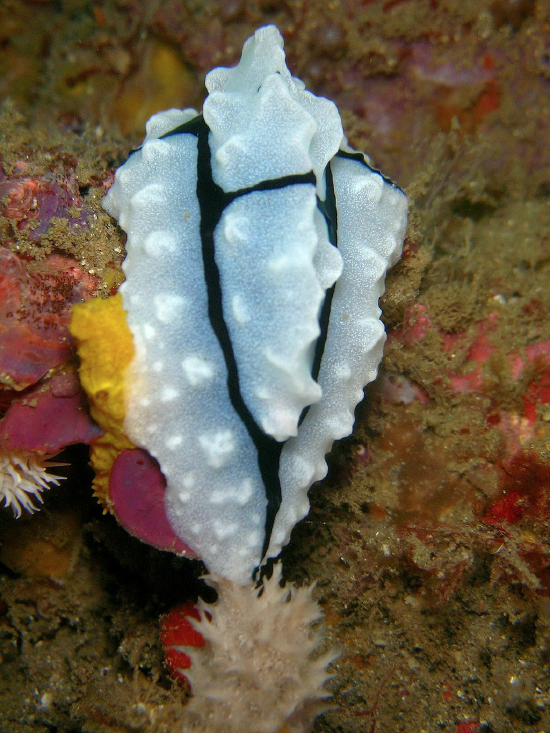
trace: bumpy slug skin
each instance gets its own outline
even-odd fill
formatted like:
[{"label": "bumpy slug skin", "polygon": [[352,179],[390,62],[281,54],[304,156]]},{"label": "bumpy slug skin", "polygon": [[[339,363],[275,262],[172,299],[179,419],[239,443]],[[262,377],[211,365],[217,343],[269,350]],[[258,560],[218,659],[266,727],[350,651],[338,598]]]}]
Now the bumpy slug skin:
[{"label": "bumpy slug skin", "polygon": [[80,364],[79,370],[81,383],[88,397],[92,416],[104,431],[104,435],[96,440],[91,447],[91,464],[95,472],[94,493],[105,507],[111,508],[109,497],[109,476],[115,460],[120,452],[135,447],[122,431],[125,414],[124,384],[126,372],[134,356],[133,338],[127,323],[121,295],[117,294],[107,299],[93,299],[73,307],[69,329],[76,341]]},{"label": "bumpy slug skin", "polygon": [[[135,349],[126,377],[125,415],[111,412],[111,389],[123,381],[109,360],[106,383],[95,374],[90,400],[108,408],[107,433],[120,437],[122,427],[132,441],[157,461],[167,484],[161,500],[165,517],[178,539],[202,558],[211,572],[246,586],[263,560],[278,555],[295,525],[309,511],[308,489],[327,474],[326,456],[334,441],[350,434],[364,386],[375,379],[386,337],[378,303],[387,269],[400,257],[407,221],[407,201],[404,192],[371,167],[365,155],[348,147],[336,105],[311,93],[286,67],[282,36],[274,26],[265,26],[246,41],[238,66],[214,69],[205,77],[208,93],[202,112],[171,109],[155,115],[147,122],[144,142],[116,172],[115,181],[101,203],[128,235],[123,269],[126,279],[120,289]],[[121,338],[117,327],[109,334],[102,323],[99,330],[105,339],[91,351],[101,355]],[[91,338],[87,327],[80,335]]]}]

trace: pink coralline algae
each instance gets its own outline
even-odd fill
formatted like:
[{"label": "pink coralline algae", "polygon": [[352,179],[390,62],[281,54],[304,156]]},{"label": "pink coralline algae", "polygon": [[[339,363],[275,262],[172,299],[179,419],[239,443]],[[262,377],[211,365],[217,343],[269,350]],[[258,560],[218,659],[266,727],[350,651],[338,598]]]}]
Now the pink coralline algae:
[{"label": "pink coralline algae", "polygon": [[[357,450],[353,460],[355,471],[364,473],[366,465],[373,475],[385,477],[398,492],[390,513],[383,505],[369,504],[369,514],[391,522],[400,538],[405,560],[423,574],[433,606],[451,598],[470,569],[476,548],[495,556],[495,573],[505,574],[544,596],[550,595],[550,552],[545,533],[550,514],[550,466],[536,450],[537,441],[544,439],[550,404],[550,344],[543,325],[532,326],[528,343],[522,343],[525,334],[518,334],[517,344],[509,341],[506,316],[498,296],[496,303],[483,318],[470,323],[464,330],[445,331],[426,304],[416,302],[405,313],[400,325],[392,330],[388,341],[388,373],[383,375],[372,395],[376,397],[374,408],[393,415],[397,404],[400,415],[369,448],[369,461]],[[449,431],[441,435],[429,429],[442,405],[454,407],[456,419]],[[459,561],[447,550],[450,542],[466,549]],[[423,546],[434,560],[426,563],[417,548]],[[432,362],[423,355],[438,354]],[[398,373],[391,373],[392,362]]]},{"label": "pink coralline algae", "polygon": [[8,178],[0,167],[0,199],[4,204],[0,212],[6,218],[15,220],[14,225],[18,231],[25,231],[30,240],[39,241],[54,217],[63,218],[71,228],[87,228],[88,212],[82,208],[83,202],[79,195],[75,177],[69,175],[60,182],[46,177],[34,179],[24,175],[26,164],[22,162],[16,170],[19,174]]},{"label": "pink coralline algae", "polygon": [[8,388],[22,390],[35,383],[51,369],[65,362],[74,352],[73,343],[67,329],[72,305],[90,297],[96,288],[96,280],[83,271],[75,260],[57,255],[51,255],[44,262],[32,263],[32,269],[24,259],[4,248],[0,248],[0,382]]},{"label": "pink coralline algae", "polygon": [[64,363],[74,355],[73,343],[67,327],[72,304],[89,298],[96,286],[95,280],[82,271],[75,260],[54,254],[42,262],[30,262],[0,246],[0,382],[2,386],[0,412],[5,413],[0,421],[0,498],[6,506],[11,506],[17,518],[24,508],[31,513],[38,509],[36,502],[42,502],[41,493],[52,484],[58,485],[61,478],[49,472],[50,468],[61,465],[50,460],[68,445],[90,442],[102,432],[90,418],[85,397],[73,366]]},{"label": "pink coralline algae", "polygon": [[60,372],[44,380],[13,398],[0,424],[0,500],[6,507],[11,506],[16,518],[20,517],[23,509],[31,513],[38,510],[37,502],[42,503],[42,492],[52,485],[58,485],[63,476],[50,473],[50,469],[67,464],[50,460],[67,446],[77,443],[89,443],[103,432],[90,418],[85,397],[73,367],[67,366]]},{"label": "pink coralline algae", "polygon": [[431,325],[431,320],[429,316],[425,305],[419,303],[413,305],[404,313],[403,320],[401,325],[393,329],[389,336],[391,340],[401,341],[406,346],[410,346],[414,343],[423,339]]},{"label": "pink coralline algae", "polygon": [[[512,350],[505,355],[505,363],[511,377],[516,383],[528,378],[528,374],[533,374],[522,396],[523,411],[518,415],[502,409],[491,412],[490,424],[499,425],[508,438],[509,450],[517,449],[533,436],[537,413],[537,406],[550,405],[550,341],[545,338],[528,345],[522,352]],[[468,348],[467,359],[471,366],[468,370],[461,373],[449,372],[449,378],[453,391],[458,394],[468,392],[489,392],[490,386],[483,369],[497,349],[491,342],[490,335],[498,329],[499,319],[495,313],[491,313],[485,320],[476,324],[476,333]],[[458,334],[448,338],[447,346],[451,351],[455,342],[466,338],[466,334]]]},{"label": "pink coralline algae", "polygon": [[[489,395],[494,389],[486,371],[493,356],[498,354],[498,348],[491,340],[498,330],[500,319],[496,312],[489,313],[486,318],[474,324],[470,332],[447,333],[435,325],[426,306],[418,302],[407,310],[400,326],[392,330],[389,337],[389,345],[396,342],[408,347],[422,344],[429,332],[436,332],[440,342],[442,352],[452,358],[456,350],[464,353],[461,369],[449,369],[442,377],[454,395],[477,393]],[[543,338],[541,332],[541,338],[524,348],[522,352],[513,349],[504,355],[505,365],[513,381],[520,382],[529,374],[534,374],[522,396],[523,411],[521,415],[515,416],[496,405],[488,417],[488,422],[493,426],[498,424],[511,440],[514,436],[516,450],[532,433],[536,420],[537,406],[550,405],[550,340]],[[410,383],[402,374],[384,377],[382,396],[390,402],[409,402],[416,397],[425,402],[426,396],[419,386]],[[410,399],[399,399],[399,390],[409,395]],[[443,384],[440,378],[436,384]]]},{"label": "pink coralline algae", "polygon": [[103,432],[91,419],[88,412],[87,402],[76,373],[73,368],[67,368],[63,373],[57,374],[14,398],[4,417],[0,422],[0,445],[7,451],[21,450],[42,453],[56,453],[69,445],[77,443],[89,443]]},{"label": "pink coralline algae", "polygon": [[164,495],[166,488],[166,481],[157,462],[143,449],[123,450],[115,460],[109,479],[109,504],[118,521],[129,533],[157,549],[167,550],[193,558],[194,553],[175,535],[166,516]]},{"label": "pink coralline algae", "polygon": [[484,523],[501,527],[505,524],[516,524],[527,518],[531,523],[544,524],[550,519],[550,466],[541,462],[534,453],[527,451],[519,451],[502,467],[502,477],[499,485],[500,495],[486,508],[483,518]]},{"label": "pink coralline algae", "polygon": [[550,340],[545,340],[534,344],[526,349],[526,360],[519,363],[521,369],[527,364],[533,365],[538,371],[537,377],[530,382],[526,393],[523,397],[524,409],[524,414],[530,426],[533,427],[536,419],[537,411],[537,405],[550,405]]}]

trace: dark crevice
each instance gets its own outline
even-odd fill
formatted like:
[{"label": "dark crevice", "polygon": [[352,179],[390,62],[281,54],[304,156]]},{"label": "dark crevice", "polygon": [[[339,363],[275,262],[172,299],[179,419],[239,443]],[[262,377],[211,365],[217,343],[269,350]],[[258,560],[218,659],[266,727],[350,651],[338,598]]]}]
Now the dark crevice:
[{"label": "dark crevice", "polygon": [[473,201],[466,197],[461,197],[454,200],[451,204],[451,210],[453,214],[462,219],[468,218],[475,222],[480,221],[483,217],[491,215],[495,210],[497,206],[481,201]]}]

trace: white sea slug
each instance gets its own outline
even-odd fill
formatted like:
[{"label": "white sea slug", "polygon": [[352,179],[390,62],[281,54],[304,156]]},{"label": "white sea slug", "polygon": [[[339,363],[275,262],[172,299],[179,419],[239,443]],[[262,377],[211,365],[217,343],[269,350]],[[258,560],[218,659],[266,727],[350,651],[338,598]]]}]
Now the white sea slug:
[{"label": "white sea slug", "polygon": [[175,533],[205,561],[210,571],[245,585],[264,558],[277,556],[295,524],[309,512],[308,488],[327,473],[325,456],[335,440],[352,433],[355,406],[362,399],[364,386],[376,377],[385,338],[378,305],[387,270],[399,258],[406,227],[407,203],[403,192],[370,166],[365,156],[348,148],[336,105],[307,91],[286,67],[282,37],[274,26],[266,26],[245,43],[238,67],[215,69],[206,76],[207,97],[201,115],[194,110],[168,110],[150,118],[144,143],[119,170],[103,205],[128,234],[122,293],[136,352],[127,377],[125,430],[130,439],[156,457],[167,480],[166,510]]}]

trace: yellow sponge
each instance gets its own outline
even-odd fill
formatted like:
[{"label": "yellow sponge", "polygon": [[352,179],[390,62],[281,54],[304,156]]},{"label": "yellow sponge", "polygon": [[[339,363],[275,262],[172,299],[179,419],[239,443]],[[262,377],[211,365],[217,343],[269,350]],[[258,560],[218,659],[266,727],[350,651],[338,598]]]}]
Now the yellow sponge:
[{"label": "yellow sponge", "polygon": [[94,493],[106,508],[111,508],[108,493],[110,471],[117,456],[122,450],[135,447],[124,434],[122,429],[125,416],[125,375],[134,355],[133,337],[127,323],[121,295],[117,294],[106,299],[93,299],[73,307],[69,329],[76,341],[80,364],[79,371],[81,383],[90,403],[91,415],[104,431],[104,435],[94,441],[91,447],[91,463],[95,472]]}]

